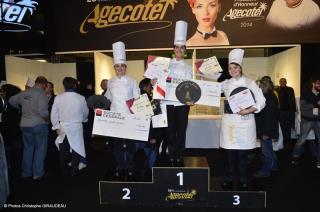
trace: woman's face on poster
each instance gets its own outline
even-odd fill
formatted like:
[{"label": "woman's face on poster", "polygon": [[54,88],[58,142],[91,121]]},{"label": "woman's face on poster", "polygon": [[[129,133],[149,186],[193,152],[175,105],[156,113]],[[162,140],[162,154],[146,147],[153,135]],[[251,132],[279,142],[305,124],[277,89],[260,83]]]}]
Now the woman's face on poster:
[{"label": "woman's face on poster", "polygon": [[207,27],[211,27],[214,26],[215,22],[216,22],[217,16],[220,10],[220,7],[219,0],[195,0],[194,3],[192,10],[198,22],[199,26]]}]

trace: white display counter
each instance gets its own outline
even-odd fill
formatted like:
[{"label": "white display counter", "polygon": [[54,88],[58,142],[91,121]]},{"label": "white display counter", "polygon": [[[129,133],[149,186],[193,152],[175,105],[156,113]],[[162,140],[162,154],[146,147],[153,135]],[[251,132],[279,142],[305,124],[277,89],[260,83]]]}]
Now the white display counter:
[{"label": "white display counter", "polygon": [[187,127],[186,142],[186,148],[219,148],[220,131],[221,121],[221,115],[189,115],[188,128]]}]

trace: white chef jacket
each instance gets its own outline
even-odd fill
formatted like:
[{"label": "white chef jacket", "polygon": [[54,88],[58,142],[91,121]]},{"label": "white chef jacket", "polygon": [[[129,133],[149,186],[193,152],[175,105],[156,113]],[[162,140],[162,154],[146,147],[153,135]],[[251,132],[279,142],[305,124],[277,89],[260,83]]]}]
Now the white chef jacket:
[{"label": "white chef jacket", "polygon": [[139,89],[135,80],[127,76],[117,77],[118,76],[114,77],[108,81],[108,89],[105,95],[111,102],[111,105],[110,110],[119,112],[130,113],[130,111],[126,101],[131,99],[135,99],[139,97],[140,93]]},{"label": "white chef jacket", "polygon": [[[177,61],[174,57],[170,62],[169,69],[169,73],[168,78],[175,78],[187,80],[192,80],[193,78],[193,74],[191,65],[190,65],[183,60],[181,60]],[[181,106],[185,104],[183,104],[177,101],[178,102],[174,101],[163,100],[162,102],[166,104],[167,105]]]},{"label": "white chef jacket", "polygon": [[[256,128],[254,114],[250,114],[243,116],[236,114],[223,114],[222,118],[220,138],[220,147],[227,149],[252,149],[257,147],[256,136]],[[237,80],[234,78],[229,79],[222,82],[222,90],[227,99],[233,90],[238,87],[246,87],[250,89],[253,93],[255,98],[256,103],[252,106],[258,110],[254,113],[259,113],[265,106],[265,99],[261,90],[254,81],[242,76]]]},{"label": "white chef jacket", "polygon": [[83,131],[82,122],[86,122],[88,117],[88,113],[89,111],[86,102],[85,98],[79,94],[75,92],[65,92],[57,96],[56,95],[52,108],[51,115],[52,129],[55,130],[59,129],[60,134],[58,134],[56,141],[56,145],[62,143],[66,135],[68,140],[71,149],[73,150],[83,157],[86,156],[84,144]]},{"label": "white chef jacket", "polygon": [[311,25],[311,26],[320,20],[320,10],[317,4],[311,0],[303,0],[300,5],[294,8],[287,7],[285,0],[275,0],[272,5],[268,15],[267,14],[266,23],[269,25],[287,30],[302,29]]}]

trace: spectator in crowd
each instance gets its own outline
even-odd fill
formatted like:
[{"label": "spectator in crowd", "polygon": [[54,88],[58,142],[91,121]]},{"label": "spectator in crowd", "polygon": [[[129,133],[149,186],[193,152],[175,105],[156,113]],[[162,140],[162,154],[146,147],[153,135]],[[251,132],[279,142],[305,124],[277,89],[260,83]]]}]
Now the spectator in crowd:
[{"label": "spectator in crowd", "polygon": [[[1,132],[5,145],[9,174],[13,169],[17,169],[20,167],[21,163],[22,139],[21,131],[20,130],[19,124],[21,117],[20,109],[14,107],[10,104],[7,104],[7,108],[2,113],[1,117],[2,121],[0,125]],[[3,98],[6,102],[13,96],[21,92],[21,89],[11,84],[5,84],[1,86],[1,90]]]},{"label": "spectator in crowd", "polygon": [[[65,77],[63,81],[63,85],[65,90],[66,91],[56,97],[53,104],[51,114],[52,129],[57,131],[58,136],[55,143],[59,146],[58,147],[60,155],[60,164],[64,177],[69,175],[73,176],[77,175],[79,169],[79,165],[80,157],[86,158],[86,154],[84,146],[83,129],[82,123],[87,121],[88,113],[88,109],[85,98],[75,92],[76,86],[76,79],[69,77]],[[70,151],[71,153],[71,170],[69,171],[68,164],[70,160]]]},{"label": "spectator in crowd", "polygon": [[300,136],[295,144],[293,151],[293,155],[292,164],[296,165],[299,163],[299,159],[303,151],[303,145],[311,129],[313,129],[316,135],[318,142],[318,147],[314,146],[313,148],[317,149],[317,161],[316,168],[320,168],[320,115],[319,111],[320,107],[320,78],[311,79],[311,88],[303,92],[301,96],[300,102],[301,118],[301,129]]},{"label": "spectator in crowd", "polygon": [[0,133],[0,210],[3,209],[4,205],[5,204],[10,193],[9,185],[8,170],[7,166],[6,157],[5,151],[4,142]]},{"label": "spectator in crowd", "polygon": [[[148,167],[151,171],[151,169],[154,165],[157,157],[157,144],[161,135],[162,128],[153,128],[152,123],[151,124],[149,134],[149,136],[148,143],[142,142],[137,142],[137,145],[136,145],[138,149],[141,148],[143,149],[146,156],[146,167]],[[147,78],[144,79],[139,82],[140,93],[143,94],[147,94],[148,97],[151,103],[153,101],[152,96],[152,87],[151,80]]]},{"label": "spectator in crowd", "polygon": [[279,120],[280,118],[280,124],[284,139],[286,141],[290,140],[291,133],[291,129],[294,129],[295,125],[295,120],[296,104],[294,91],[292,87],[287,86],[287,82],[285,78],[281,78],[279,81],[279,85],[280,86],[275,89],[278,95],[280,107],[280,115]]},{"label": "spectator in crowd", "polygon": [[94,95],[94,89],[93,89],[94,87],[92,82],[84,80],[83,80],[78,83],[76,88],[76,92],[85,97],[85,99],[86,99],[91,96]]},{"label": "spectator in crowd", "polygon": [[34,87],[28,89],[13,96],[9,99],[9,103],[13,106],[17,108],[21,108],[22,115],[20,125],[22,133],[23,143],[22,175],[23,178],[31,177],[35,180],[45,177],[44,162],[46,157],[47,149],[48,123],[49,122],[48,99],[44,91],[47,85],[47,80],[44,76],[40,76],[36,78]]},{"label": "spectator in crowd", "polygon": [[[77,84],[76,91],[77,93],[85,97],[86,101],[90,96],[94,95],[94,87],[92,82],[87,80],[82,80]],[[84,131],[83,129],[84,137],[85,149],[88,150],[90,142],[92,130],[93,122],[93,113],[90,113],[90,110],[89,113],[88,121],[84,122],[83,125]],[[87,167],[87,159],[82,157],[80,154],[80,157],[79,170],[81,170]]]},{"label": "spectator in crowd", "polygon": [[279,133],[279,111],[278,100],[275,94],[274,95],[274,90],[272,81],[267,78],[263,78],[260,81],[260,87],[266,100],[266,105],[261,112],[255,115],[257,133],[257,137],[260,141],[261,145],[261,152],[262,166],[258,172],[254,173],[254,177],[269,177],[272,171],[278,169],[277,158],[275,153],[273,150],[273,140],[278,139]]},{"label": "spectator in crowd", "polygon": [[100,86],[103,91],[103,92],[100,94],[104,96],[107,90],[108,82],[108,80],[107,79],[103,79],[100,84]]},{"label": "spectator in crowd", "polygon": [[[1,133],[0,134],[0,210],[4,208],[4,204],[5,204],[10,193],[9,185],[8,168],[7,164],[6,153],[3,139]],[[6,110],[7,106],[6,102],[1,92],[0,101],[0,116]]]},{"label": "spectator in crowd", "polygon": [[[55,145],[55,140],[57,136],[57,135],[55,130],[52,130],[52,126],[51,119],[48,126],[48,149],[46,161],[46,166],[49,167],[53,167],[56,165],[58,165],[58,153],[57,149]],[[54,92],[54,86],[52,82],[48,82],[45,91],[46,95],[48,99],[48,110],[50,115],[52,107],[55,97],[56,96]]]}]

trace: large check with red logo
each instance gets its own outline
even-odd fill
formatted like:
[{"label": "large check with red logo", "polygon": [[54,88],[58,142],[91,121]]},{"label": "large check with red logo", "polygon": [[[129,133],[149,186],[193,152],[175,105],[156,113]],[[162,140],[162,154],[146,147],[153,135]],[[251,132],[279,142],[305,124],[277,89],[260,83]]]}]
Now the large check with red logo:
[{"label": "large check with red logo", "polygon": [[95,114],[92,134],[113,137],[128,139],[143,141],[148,141],[149,132],[150,128],[150,116],[139,115],[133,114],[129,114],[118,112],[106,110],[96,109]]}]

